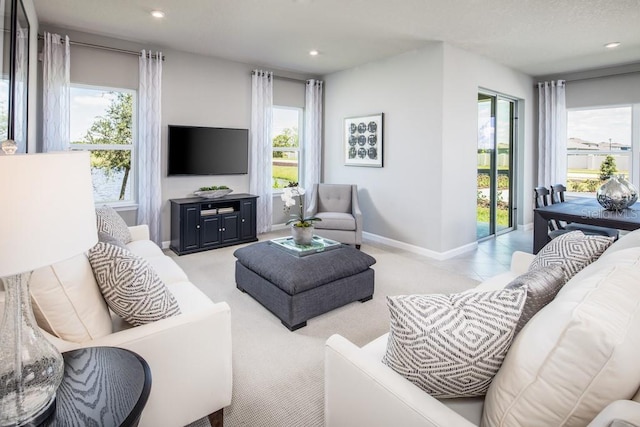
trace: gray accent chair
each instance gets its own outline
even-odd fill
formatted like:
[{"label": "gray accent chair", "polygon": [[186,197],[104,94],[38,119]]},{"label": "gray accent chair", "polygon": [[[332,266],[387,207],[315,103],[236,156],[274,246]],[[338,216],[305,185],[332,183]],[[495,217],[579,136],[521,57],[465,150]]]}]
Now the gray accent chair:
[{"label": "gray accent chair", "polygon": [[315,233],[320,236],[347,244],[355,245],[358,250],[362,243],[363,220],[358,201],[357,185],[339,184],[314,184],[306,213],[307,216],[316,216],[322,220],[314,223]]}]

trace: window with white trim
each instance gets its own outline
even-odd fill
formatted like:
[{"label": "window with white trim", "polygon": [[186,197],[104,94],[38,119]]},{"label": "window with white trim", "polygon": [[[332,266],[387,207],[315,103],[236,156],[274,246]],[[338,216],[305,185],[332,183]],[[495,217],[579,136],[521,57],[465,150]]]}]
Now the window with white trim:
[{"label": "window with white trim", "polygon": [[94,193],[95,204],[125,205],[135,203],[135,149],[136,133],[134,132],[136,95],[135,91],[123,89],[73,85],[70,92],[70,125],[71,149],[91,152],[91,169]]},{"label": "window with white trim", "polygon": [[640,104],[628,105],[571,109],[567,111],[567,190],[579,196],[591,196],[609,175],[625,175],[628,179],[636,184],[638,171],[633,168],[640,145],[639,136],[633,134],[634,119],[640,112]]},{"label": "window with white trim", "polygon": [[301,149],[301,134],[303,115],[303,109],[294,107],[273,106],[273,113],[272,138],[272,165],[273,189],[276,190],[286,187],[289,182],[300,182],[301,168],[300,169]]}]

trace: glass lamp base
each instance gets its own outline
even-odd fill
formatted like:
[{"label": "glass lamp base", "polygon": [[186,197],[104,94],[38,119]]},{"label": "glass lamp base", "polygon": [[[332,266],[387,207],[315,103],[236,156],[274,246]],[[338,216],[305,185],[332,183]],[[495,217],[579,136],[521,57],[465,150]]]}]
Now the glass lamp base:
[{"label": "glass lamp base", "polygon": [[55,409],[55,393],[62,379],[64,366],[62,356],[58,350],[44,337],[36,323],[33,315],[28,287],[30,273],[2,278],[5,291],[5,300],[4,315],[0,329],[0,426],[14,426],[36,425],[45,420]]},{"label": "glass lamp base", "polygon": [[54,395],[51,401],[47,406],[43,407],[41,411],[33,416],[33,418],[24,421],[20,424],[2,424],[0,427],[40,427],[55,414],[56,408],[56,400]]}]

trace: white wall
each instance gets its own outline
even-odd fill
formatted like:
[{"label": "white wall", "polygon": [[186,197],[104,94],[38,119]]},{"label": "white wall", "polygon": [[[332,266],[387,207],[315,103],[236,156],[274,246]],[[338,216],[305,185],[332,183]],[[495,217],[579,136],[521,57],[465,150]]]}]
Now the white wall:
[{"label": "white wall", "polygon": [[537,108],[534,102],[534,83],[531,77],[496,63],[484,57],[444,44],[444,94],[443,109],[444,113],[443,156],[444,171],[442,177],[443,195],[440,212],[443,221],[439,229],[442,233],[439,248],[441,253],[476,241],[476,207],[477,191],[476,187],[477,171],[477,96],[479,87],[518,99],[519,107],[521,112],[518,122],[517,172],[516,187],[518,214],[517,223],[521,225],[533,222],[532,200],[533,174],[536,169],[534,158],[535,139],[534,134],[534,112]]},{"label": "white wall", "polygon": [[[323,170],[323,183],[358,184],[359,200],[364,218],[364,231],[425,248],[431,247],[432,238],[438,231],[440,219],[433,202],[440,199],[441,152],[442,116],[442,45],[435,43],[426,48],[325,76],[325,102]],[[344,166],[343,118],[383,112],[383,168]]]},{"label": "white wall", "polygon": [[[179,51],[163,49],[156,47],[59,28],[48,27],[43,30],[69,35],[72,41],[94,44],[135,51],[143,49],[162,50],[165,60],[163,64],[162,91],[162,241],[170,240],[170,199],[188,197],[201,186],[226,185],[238,193],[249,192],[249,175],[191,176],[167,177],[167,128],[168,124],[239,128],[249,128],[251,119],[251,70],[258,67],[251,65]],[[138,90],[138,56],[71,44],[71,82]],[[304,82],[275,79],[274,84],[274,102],[287,105],[304,107]],[[280,200],[278,196],[274,200],[274,223],[282,222]],[[129,224],[135,224],[135,209],[119,211]],[[305,76],[273,70],[276,74],[303,80],[314,76]]]},{"label": "white wall", "polygon": [[[422,49],[325,76],[325,114],[324,183],[354,183],[359,186],[365,231],[386,238],[410,244],[439,254],[452,252],[476,241],[477,94],[480,87],[523,99],[524,115],[520,120],[519,181],[519,209],[526,213],[518,220],[520,224],[532,222],[531,201],[520,187],[532,188],[533,152],[532,100],[533,94],[533,81],[530,77],[478,56],[442,43],[434,43]],[[344,166],[342,133],[343,117],[347,117],[384,112],[384,165],[382,169]]]}]

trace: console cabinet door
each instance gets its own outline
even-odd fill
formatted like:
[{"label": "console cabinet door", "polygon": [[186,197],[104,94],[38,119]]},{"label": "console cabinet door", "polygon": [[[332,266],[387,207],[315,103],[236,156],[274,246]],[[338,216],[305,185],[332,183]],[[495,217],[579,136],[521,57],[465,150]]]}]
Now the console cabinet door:
[{"label": "console cabinet door", "polygon": [[215,246],[220,243],[221,233],[221,223],[219,215],[211,215],[209,216],[203,216],[201,220],[201,247],[203,248],[211,246]]},{"label": "console cabinet door", "polygon": [[223,243],[227,243],[239,240],[240,225],[239,216],[236,212],[232,214],[226,214],[220,215],[222,228],[221,237]]},{"label": "console cabinet door", "polygon": [[256,237],[256,203],[255,199],[242,200],[240,215],[241,215],[240,234],[240,239],[252,239]]},{"label": "console cabinet door", "polygon": [[200,213],[199,206],[194,204],[195,205],[184,205],[182,213],[182,225],[181,250],[186,251],[200,248]]}]

